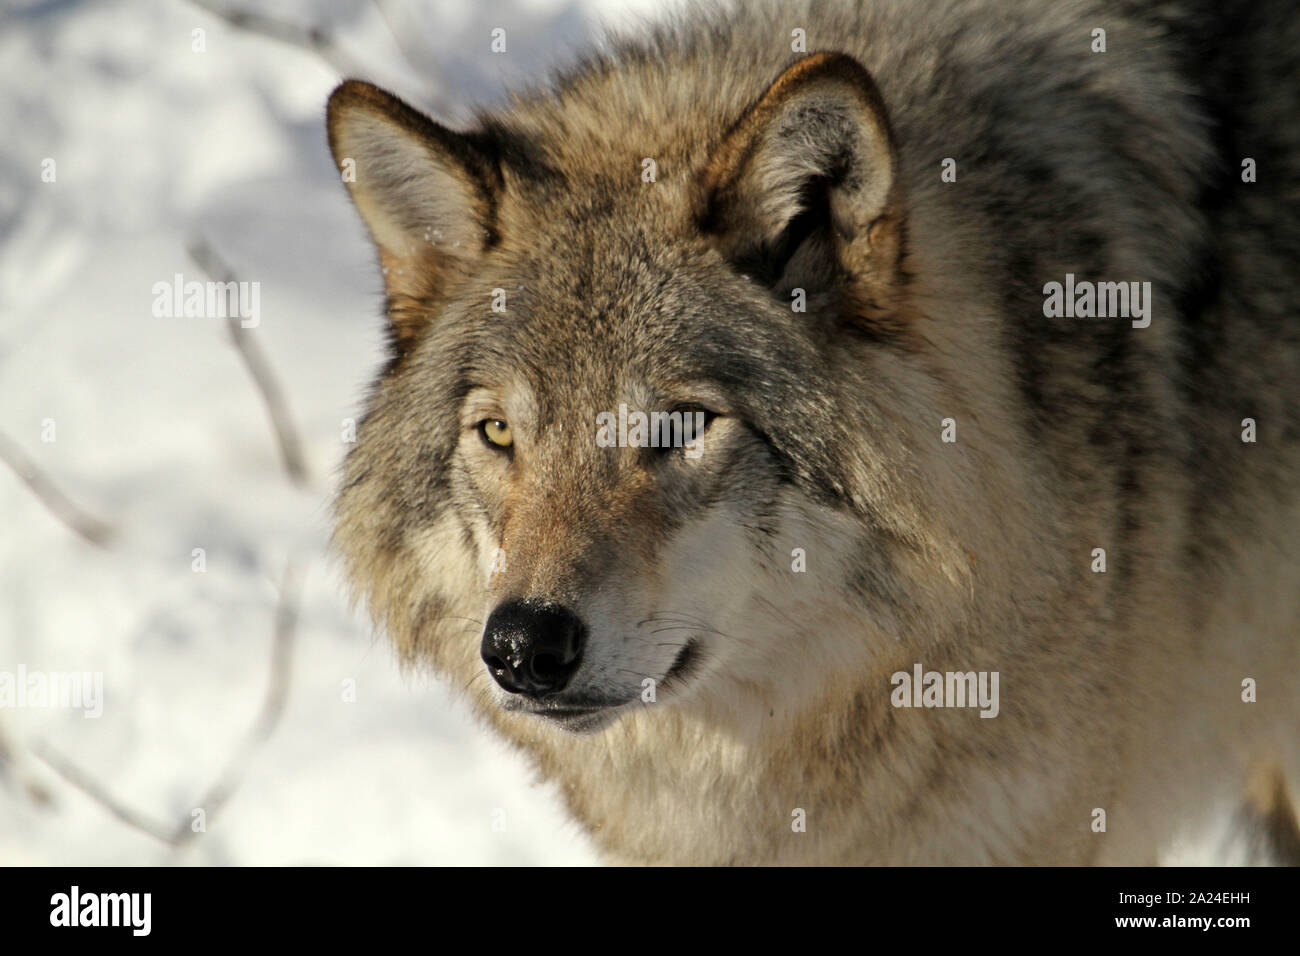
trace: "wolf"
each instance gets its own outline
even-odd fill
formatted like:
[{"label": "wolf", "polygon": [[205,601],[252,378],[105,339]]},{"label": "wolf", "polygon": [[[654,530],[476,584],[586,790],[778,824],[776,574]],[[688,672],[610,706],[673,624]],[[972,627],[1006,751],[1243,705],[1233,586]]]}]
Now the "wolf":
[{"label": "wolf", "polygon": [[[442,675],[553,784],[609,862],[651,864],[1150,864],[1232,808],[1275,863],[1300,860],[1292,798],[1300,765],[1300,284],[1300,19],[1283,0],[1132,2],[1081,0],[822,0],[685,9],[660,26],[612,36],[576,64],[454,130],[365,81],[346,80],[327,103],[328,145],[379,256],[390,348],[340,472],[334,540],[353,589],[408,666]],[[1149,283],[1142,319],[1043,306],[1069,275],[1081,284]],[[597,421],[621,410],[700,417],[693,443],[597,442]],[[952,701],[954,684],[998,692],[996,707]]]}]

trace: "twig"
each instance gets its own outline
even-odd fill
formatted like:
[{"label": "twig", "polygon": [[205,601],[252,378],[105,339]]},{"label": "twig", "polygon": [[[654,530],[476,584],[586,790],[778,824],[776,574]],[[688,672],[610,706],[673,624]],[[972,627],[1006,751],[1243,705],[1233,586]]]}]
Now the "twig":
[{"label": "twig", "polygon": [[193,5],[216,17],[236,29],[256,34],[315,53],[341,77],[356,75],[365,69],[340,49],[336,43],[331,30],[323,26],[304,26],[292,23],[247,10],[214,5],[204,0],[187,0]]},{"label": "twig", "polygon": [[27,772],[19,753],[6,735],[3,724],[0,724],[0,778],[7,773],[12,776],[17,786],[38,806],[47,807],[52,801],[51,796],[44,786]]},{"label": "twig", "polygon": [[431,85],[431,79],[424,72],[410,53],[403,33],[399,31],[390,14],[389,5],[385,0],[373,0],[375,6],[388,29],[400,54],[407,64],[414,76]]},{"label": "twig", "polygon": [[[309,475],[298,434],[293,424],[283,392],[268,362],[256,344],[254,338],[243,328],[237,315],[227,316],[227,327],[232,341],[242,358],[262,397],[276,436],[283,463],[290,480],[295,486],[304,487],[309,483]],[[217,282],[227,283],[237,282],[234,272],[205,239],[200,237],[191,241],[187,247],[189,254],[196,264]]]},{"label": "twig", "polygon": [[[298,575],[292,556],[285,566],[275,617],[270,674],[266,696],[259,716],[235,755],[195,805],[204,810],[207,819],[213,818],[236,791],[241,781],[242,772],[255,752],[272,734],[278,725],[286,705],[291,674],[293,644],[299,612]],[[71,785],[100,805],[121,822],[171,847],[179,848],[197,837],[190,820],[182,820],[173,827],[158,821],[120,801],[88,774],[46,745],[37,742],[31,752]]]},{"label": "twig", "polygon": [[171,830],[167,825],[150,818],[117,799],[88,774],[46,745],[38,742],[32,746],[32,753],[72,786],[81,791],[123,823],[153,838],[170,845],[176,845]]},{"label": "twig", "polygon": [[[303,26],[234,7],[214,5],[206,0],[185,0],[190,4],[216,17],[236,29],[315,53],[341,77],[373,77],[376,72],[343,51],[336,42],[333,31],[325,25]],[[426,100],[435,113],[448,116],[451,105],[438,93],[446,86],[435,70],[419,65],[390,14],[387,4],[380,0],[373,0],[379,13],[417,84],[410,87],[410,92]],[[408,85],[395,78],[402,87]]]},{"label": "twig", "polygon": [[0,432],[0,457],[23,481],[52,514],[88,542],[99,547],[107,547],[116,533],[113,526],[84,512],[56,487],[50,479],[21,450],[11,439]]},{"label": "twig", "polygon": [[[237,790],[244,770],[254,754],[271,736],[281,720],[287,701],[291,672],[293,646],[299,610],[298,591],[298,575],[292,557],[285,566],[280,589],[280,599],[276,610],[270,674],[266,695],[261,712],[240,748],[227,764],[224,770],[196,803],[196,807],[203,809],[208,819],[213,818]],[[173,835],[173,843],[180,845],[197,836],[189,821],[182,821]]]}]

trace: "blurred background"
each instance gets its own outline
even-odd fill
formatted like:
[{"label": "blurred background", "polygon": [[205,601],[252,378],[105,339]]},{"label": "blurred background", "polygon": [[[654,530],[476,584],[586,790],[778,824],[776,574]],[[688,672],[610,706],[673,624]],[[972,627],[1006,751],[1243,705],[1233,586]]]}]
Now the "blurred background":
[{"label": "blurred background", "polygon": [[[0,682],[26,675],[102,674],[102,715],[0,698],[0,864],[584,864],[596,861],[586,839],[523,762],[476,724],[450,689],[422,674],[403,674],[363,616],[348,607],[338,570],[326,551],[329,494],[362,393],[382,359],[381,289],[372,251],[326,150],[322,114],[327,94],[345,73],[380,83],[452,124],[599,39],[602,24],[628,27],[659,4],[582,0],[5,0],[0,13],[0,634]],[[236,332],[222,317],[155,316],[155,287],[181,273],[185,281],[232,278],[259,284],[259,323]],[[490,51],[494,29],[505,29],[506,52]]]}]

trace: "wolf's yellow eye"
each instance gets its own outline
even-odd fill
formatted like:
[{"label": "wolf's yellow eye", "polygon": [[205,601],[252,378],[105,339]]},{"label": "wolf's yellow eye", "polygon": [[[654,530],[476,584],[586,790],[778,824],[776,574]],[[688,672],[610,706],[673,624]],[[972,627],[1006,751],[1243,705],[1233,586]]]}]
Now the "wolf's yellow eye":
[{"label": "wolf's yellow eye", "polygon": [[511,448],[513,441],[510,427],[506,421],[489,419],[481,422],[479,426],[480,431],[485,440],[490,445],[502,449]]}]

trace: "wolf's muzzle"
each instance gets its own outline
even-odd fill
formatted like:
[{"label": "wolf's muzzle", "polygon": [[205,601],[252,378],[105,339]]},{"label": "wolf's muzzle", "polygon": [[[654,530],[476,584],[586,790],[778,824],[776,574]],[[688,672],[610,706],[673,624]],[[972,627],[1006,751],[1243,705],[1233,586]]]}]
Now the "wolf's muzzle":
[{"label": "wolf's muzzle", "polygon": [[491,675],[504,690],[536,699],[557,693],[565,688],[579,668],[587,632],[585,625],[572,611],[560,605],[530,600],[510,600],[499,605],[488,618],[481,646],[481,655]]}]

